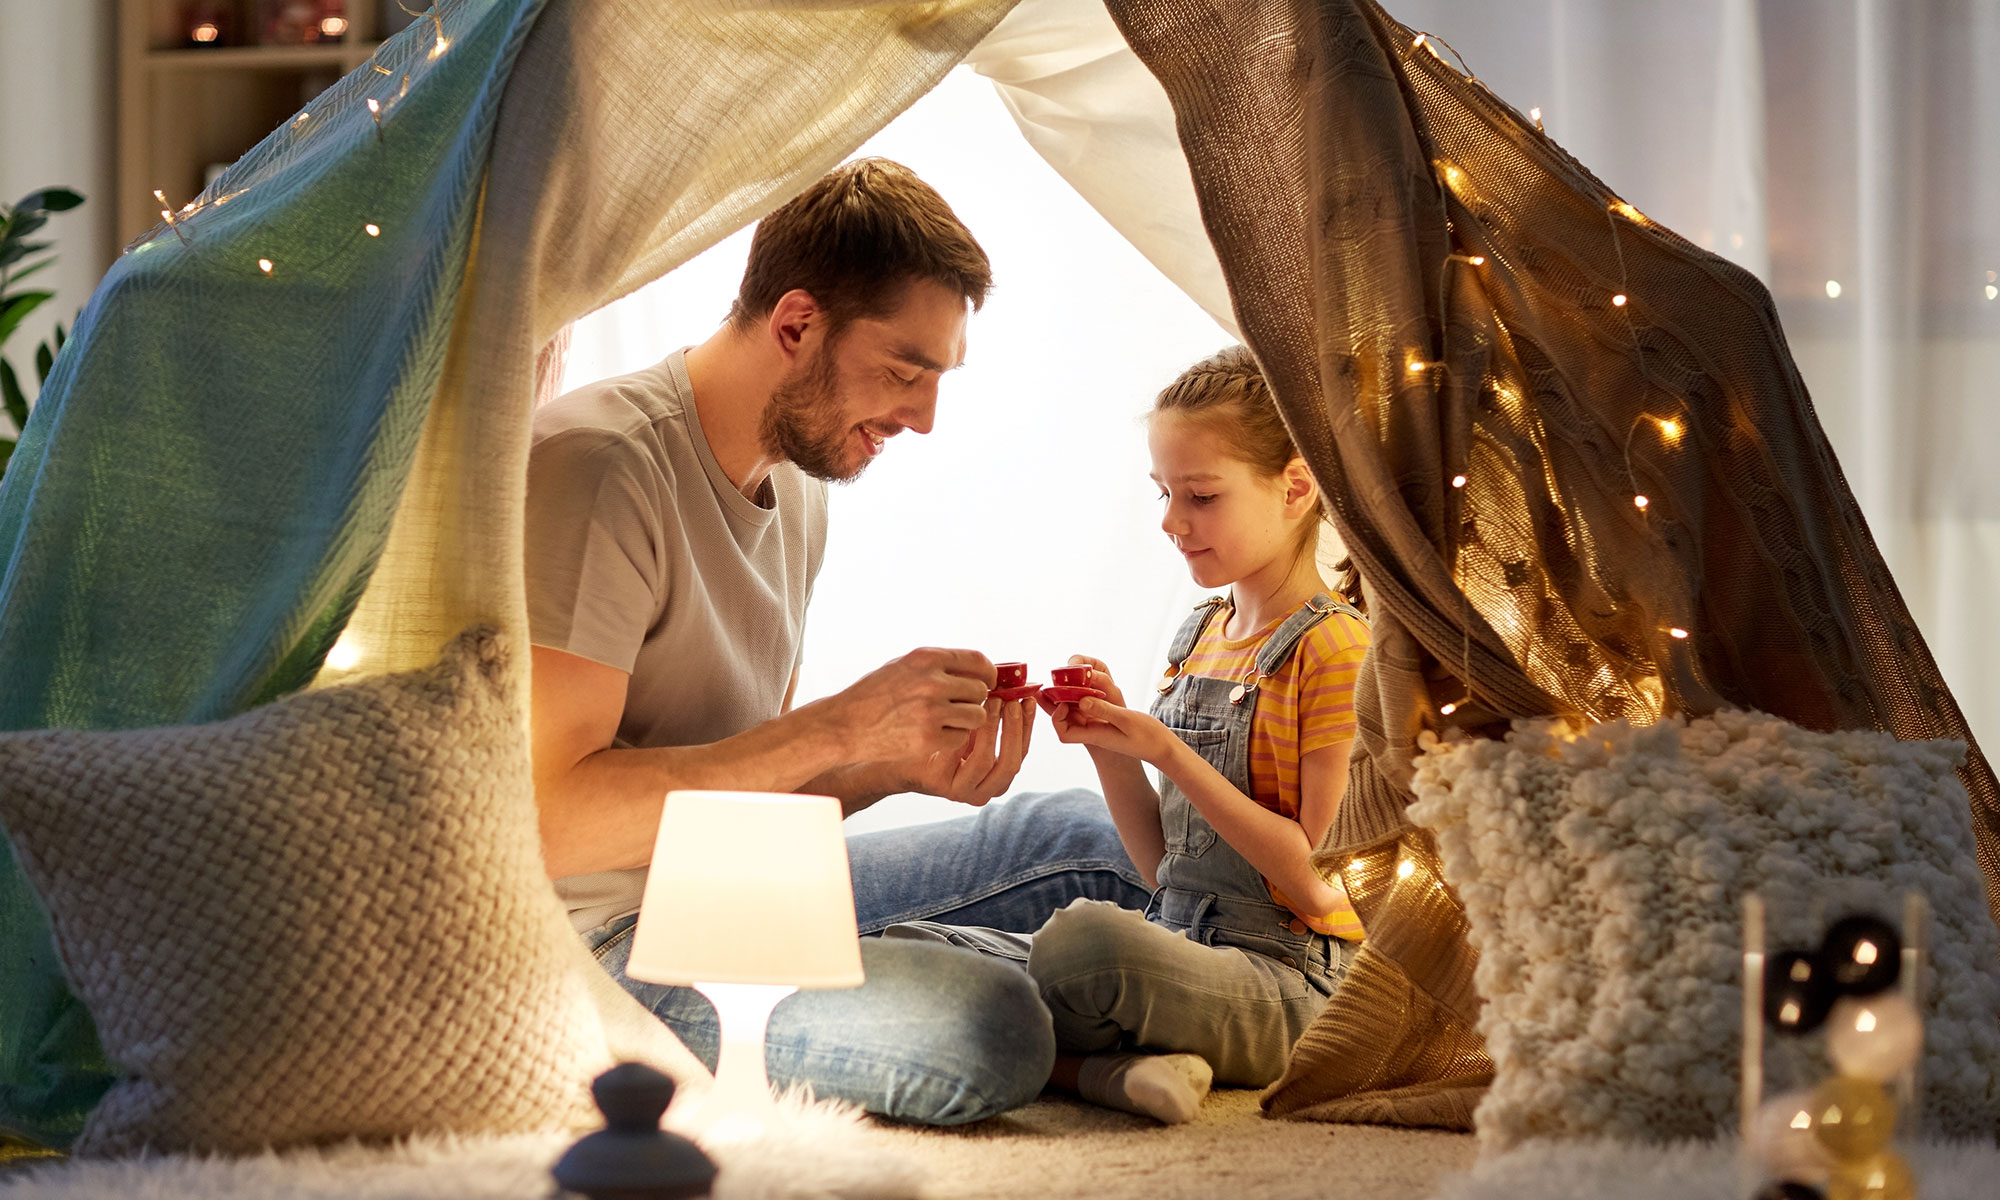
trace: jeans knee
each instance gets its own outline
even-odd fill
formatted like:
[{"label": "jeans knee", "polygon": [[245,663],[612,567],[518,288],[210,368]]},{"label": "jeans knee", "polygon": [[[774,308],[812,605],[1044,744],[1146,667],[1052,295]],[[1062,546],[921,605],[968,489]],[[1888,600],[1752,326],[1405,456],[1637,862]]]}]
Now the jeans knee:
[{"label": "jeans knee", "polygon": [[994,1116],[1034,1100],[1048,1082],[1057,1050],[1052,1018],[1032,980],[1020,969],[989,959],[979,960],[979,979],[969,992],[969,1096],[936,1124],[957,1124]]}]

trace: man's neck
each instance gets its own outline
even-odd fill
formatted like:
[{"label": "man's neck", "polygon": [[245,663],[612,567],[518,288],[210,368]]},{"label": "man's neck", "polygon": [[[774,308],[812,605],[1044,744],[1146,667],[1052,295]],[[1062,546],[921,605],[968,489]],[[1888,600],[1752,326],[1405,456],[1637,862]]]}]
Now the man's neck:
[{"label": "man's neck", "polygon": [[693,393],[693,407],[702,432],[723,472],[741,493],[754,501],[770,473],[782,459],[764,448],[760,431],[762,418],[778,380],[765,355],[759,354],[753,340],[726,323],[704,342],[687,350],[684,360]]}]

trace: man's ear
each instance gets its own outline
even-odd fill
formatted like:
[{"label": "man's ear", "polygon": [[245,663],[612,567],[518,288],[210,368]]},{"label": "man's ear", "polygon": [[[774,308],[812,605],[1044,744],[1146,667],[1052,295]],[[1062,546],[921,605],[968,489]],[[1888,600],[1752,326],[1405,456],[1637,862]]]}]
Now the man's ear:
[{"label": "man's ear", "polygon": [[824,332],[826,314],[809,292],[795,288],[783,294],[774,305],[765,322],[766,330],[779,352],[788,362],[809,351],[812,345]]}]

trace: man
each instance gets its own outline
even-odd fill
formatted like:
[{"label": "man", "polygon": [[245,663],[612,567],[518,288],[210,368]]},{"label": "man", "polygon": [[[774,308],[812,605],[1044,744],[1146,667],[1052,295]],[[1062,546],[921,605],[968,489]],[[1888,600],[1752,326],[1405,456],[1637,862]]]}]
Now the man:
[{"label": "man", "polygon": [[[603,963],[711,1064],[717,1048],[714,1012],[696,992],[627,981],[622,973],[665,792],[678,787],[817,792],[838,796],[850,813],[892,792],[917,790],[978,806],[1006,791],[1031,741],[1032,703],[987,700],[994,667],[977,651],[925,648],[900,657],[829,698],[793,707],[807,603],[825,546],[826,482],[855,479],[896,434],[931,429],[941,376],[964,362],[968,321],[992,285],[986,255],[936,192],[899,164],[867,159],[841,167],[758,225],[739,296],[721,330],[652,368],[571,392],[537,413],[528,489],[528,588],[533,641],[533,752],[543,846],[551,876]],[[1054,1055],[1047,1014],[1023,974],[944,946],[870,939],[862,947],[868,984],[854,992],[804,992],[779,1007],[769,1027],[769,1072],[907,1120],[952,1124],[989,1115],[1033,1097]],[[1077,895],[1140,903],[1144,892],[1096,798],[1067,793],[998,805],[973,820],[851,839],[850,853],[863,932],[921,916],[1028,928]]]}]

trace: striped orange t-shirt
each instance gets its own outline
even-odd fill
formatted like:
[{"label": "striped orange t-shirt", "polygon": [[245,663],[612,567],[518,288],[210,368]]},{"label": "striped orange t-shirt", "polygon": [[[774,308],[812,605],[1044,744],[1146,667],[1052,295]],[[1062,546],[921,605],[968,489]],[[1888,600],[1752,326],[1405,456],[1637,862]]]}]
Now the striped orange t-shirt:
[{"label": "striped orange t-shirt", "polygon": [[[1356,732],[1353,691],[1369,641],[1368,624],[1344,613],[1335,613],[1311,628],[1277,673],[1261,682],[1251,727],[1249,772],[1252,799],[1265,808],[1296,821],[1300,813],[1299,763],[1304,754],[1350,741]],[[1286,617],[1242,638],[1224,636],[1230,609],[1226,606],[1210,620],[1182,668],[1185,673],[1242,683],[1254,677],[1256,656]],[[1292,910],[1313,930],[1357,942],[1364,934],[1358,917],[1344,899],[1332,913],[1316,914],[1302,911],[1266,880],[1273,901]]]}]

